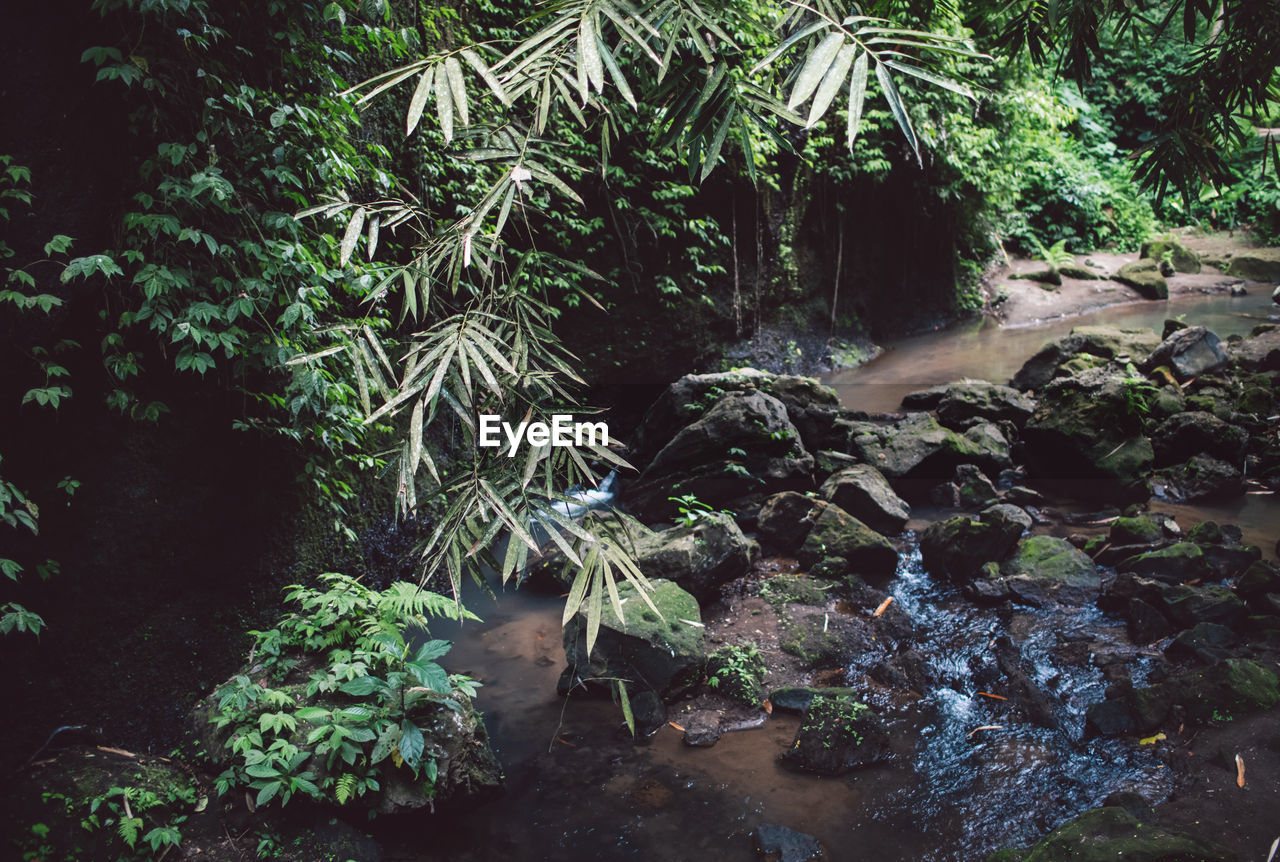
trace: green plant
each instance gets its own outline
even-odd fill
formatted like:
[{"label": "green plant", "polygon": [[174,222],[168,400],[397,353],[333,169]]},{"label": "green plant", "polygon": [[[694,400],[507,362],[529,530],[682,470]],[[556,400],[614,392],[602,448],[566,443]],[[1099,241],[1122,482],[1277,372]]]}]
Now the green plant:
[{"label": "green plant", "polygon": [[677,525],[692,525],[707,514],[716,512],[714,508],[700,500],[694,494],[686,494],[676,497],[667,497],[668,501],[675,503],[679,514],[674,520]]},{"label": "green plant", "polygon": [[[154,854],[167,855],[168,850],[179,846],[183,838],[179,826],[187,819],[187,815],[171,815],[157,819],[155,815],[165,814],[178,803],[189,805],[196,803],[196,792],[192,785],[169,784],[158,791],[148,786],[112,787],[89,801],[89,813],[82,822],[83,827],[90,831],[114,825],[116,834],[130,850],[139,855],[134,858],[154,858]],[[139,842],[150,849],[150,854],[146,852]],[[148,829],[149,822],[155,824]]]},{"label": "green plant", "polygon": [[766,671],[761,652],[755,644],[750,643],[743,645],[726,645],[709,656],[707,684],[720,693],[747,706],[758,706],[762,703],[761,688]]},{"label": "green plant", "polygon": [[369,589],[347,575],[330,573],[320,576],[322,588],[291,586],[286,595],[299,609],[283,617],[274,629],[256,632],[252,655],[265,675],[240,675],[219,689],[215,727],[229,731],[225,744],[237,761],[216,779],[220,793],[240,784],[257,791],[257,806],[277,799],[284,805],[296,793],[342,805],[380,787],[386,770],[406,768],[418,786],[431,793],[439,770],[423,723],[442,708],[462,712],[479,684],[465,676],[447,673],[437,662],[450,648],[449,641],[427,638],[428,617],[477,619],[453,600],[406,583],[397,583],[382,592]]}]

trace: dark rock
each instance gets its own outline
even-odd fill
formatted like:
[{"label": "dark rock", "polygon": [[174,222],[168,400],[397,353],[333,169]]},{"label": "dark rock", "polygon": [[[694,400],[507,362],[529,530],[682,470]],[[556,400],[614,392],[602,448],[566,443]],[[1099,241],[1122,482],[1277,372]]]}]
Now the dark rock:
[{"label": "dark rock", "polygon": [[651,735],[667,724],[667,715],[665,705],[656,692],[647,689],[628,696],[635,725],[635,732],[637,737],[643,739]]},{"label": "dark rock", "polygon": [[1226,271],[1230,275],[1253,281],[1262,281],[1273,282],[1280,281],[1280,249],[1270,248],[1260,248],[1258,249],[1243,249],[1234,254]]},{"label": "dark rock", "polygon": [[803,567],[811,566],[825,557],[838,556],[846,559],[851,570],[865,576],[892,575],[897,567],[898,553],[886,538],[835,505],[830,505],[819,513],[798,552],[798,559]]},{"label": "dark rock", "polygon": [[949,385],[936,407],[939,421],[946,426],[960,431],[980,422],[1010,421],[1016,426],[1021,426],[1031,415],[1034,409],[1034,402],[1014,388],[984,381],[966,381]]},{"label": "dark rock", "polygon": [[756,829],[757,849],[761,854],[775,859],[779,862],[804,862],[821,858],[823,850],[815,837],[777,825],[763,824]]},{"label": "dark rock", "polygon": [[1256,333],[1240,342],[1229,347],[1229,353],[1233,361],[1243,370],[1254,372],[1280,371],[1280,327]]},{"label": "dark rock", "polygon": [[1240,495],[1243,491],[1244,481],[1241,471],[1231,464],[1208,455],[1194,455],[1185,463],[1163,469],[1152,476],[1156,492],[1169,499],[1182,502],[1228,498]]},{"label": "dark rock", "polygon": [[1111,544],[1117,546],[1132,545],[1152,545],[1163,539],[1163,532],[1161,527],[1153,518],[1143,516],[1129,518],[1125,517],[1118,518],[1111,526],[1108,535],[1108,539]]},{"label": "dark rock", "polygon": [[1179,627],[1188,627],[1203,622],[1215,623],[1230,627],[1238,626],[1245,618],[1247,611],[1243,601],[1227,588],[1216,585],[1197,585],[1174,584],[1166,587],[1162,592],[1160,609]]},{"label": "dark rock", "polygon": [[1000,571],[1005,578],[1009,590],[1022,602],[1036,606],[1058,603],[1076,605],[1095,600],[1100,588],[1100,579],[1093,561],[1086,555],[1062,539],[1050,536],[1031,536],[1022,541],[1012,555],[1001,564]]},{"label": "dark rock", "polygon": [[1200,546],[1187,542],[1180,542],[1163,548],[1147,551],[1117,563],[1117,569],[1122,572],[1131,572],[1139,576],[1156,579],[1171,583],[1178,583],[1210,577],[1212,572],[1208,565],[1203,551]]},{"label": "dark rock", "polygon": [[886,425],[837,419],[837,424],[845,429],[852,452],[890,478],[947,478],[960,463],[974,463],[994,473],[1011,464],[1007,441],[990,433],[991,426],[977,426],[963,435],[942,426],[932,416],[925,414],[912,414],[903,420]]},{"label": "dark rock", "polygon": [[1256,561],[1245,570],[1236,586],[1237,593],[1246,598],[1254,598],[1270,593],[1280,592],[1280,568],[1273,563],[1266,561]]},{"label": "dark rock", "polygon": [[883,722],[870,707],[849,696],[833,696],[824,692],[813,697],[792,745],[782,757],[783,764],[793,769],[825,775],[838,775],[885,760],[890,752],[889,732]]},{"label": "dark rock", "polygon": [[1217,335],[1202,326],[1192,326],[1173,333],[1151,352],[1142,367],[1148,371],[1164,366],[1169,368],[1180,383],[1192,378],[1221,368],[1227,364],[1229,358]]},{"label": "dark rock", "polygon": [[1104,800],[1104,807],[1114,807],[1123,809],[1131,816],[1140,821],[1146,821],[1151,819],[1153,812],[1151,805],[1141,794],[1133,791],[1118,791],[1110,794]]},{"label": "dark rock", "polygon": [[910,506],[896,494],[879,470],[868,464],[860,464],[843,469],[830,477],[821,487],[820,495],[876,530],[890,534],[900,533],[910,516]]},{"label": "dark rock", "polygon": [[828,476],[859,463],[857,458],[846,453],[830,450],[820,450],[814,454],[815,462],[815,476]]},{"label": "dark rock", "polygon": [[974,576],[984,563],[1003,560],[1016,544],[1024,529],[1024,525],[992,507],[976,520],[967,516],[960,516],[932,523],[921,535],[920,544],[924,566],[929,571],[963,579]]},{"label": "dark rock", "polygon": [[1024,661],[1018,649],[1007,636],[1001,636],[996,640],[995,653],[998,667],[1005,675],[1010,699],[1016,706],[1025,711],[1029,719],[1037,725],[1051,729],[1058,728],[1058,722],[1049,699],[1032,679],[1034,670],[1028,662]]},{"label": "dark rock", "polygon": [[999,495],[993,483],[979,468],[971,464],[962,464],[957,467],[953,481],[958,490],[958,498],[962,507],[983,507],[999,499]]},{"label": "dark rock", "polygon": [[849,561],[842,557],[832,556],[823,558],[816,563],[809,567],[808,574],[811,579],[820,579],[830,581],[839,580],[850,571]]},{"label": "dark rock", "polygon": [[1234,852],[1201,838],[1183,833],[1174,833],[1141,822],[1121,807],[1110,806],[1089,811],[1056,829],[1018,858],[1024,862],[1111,862],[1118,859],[1127,862],[1176,862],[1180,860],[1194,860],[1198,862],[1238,862],[1238,857]]},{"label": "dark rock", "polygon": [[1229,292],[1232,297],[1242,297],[1248,295],[1248,289],[1242,284],[1237,283],[1229,286]]},{"label": "dark rock", "polygon": [[757,531],[760,538],[771,546],[785,552],[793,552],[800,547],[812,526],[813,520],[831,504],[817,498],[794,492],[783,492],[770,497],[764,504],[757,515]]},{"label": "dark rock", "polygon": [[1168,298],[1168,286],[1160,267],[1160,262],[1153,259],[1145,258],[1122,265],[1113,277],[1115,281],[1131,286],[1145,298],[1155,300]]},{"label": "dark rock", "polygon": [[924,389],[912,392],[903,397],[900,407],[905,411],[930,411],[936,408],[946,394],[951,384],[941,384]]},{"label": "dark rock", "polygon": [[1146,242],[1141,247],[1140,258],[1157,260],[1161,261],[1168,260],[1173,270],[1182,273],[1195,274],[1201,272],[1201,263],[1200,256],[1193,250],[1185,246],[1178,239],[1170,237]]},{"label": "dark rock", "polygon": [[1219,624],[1203,622],[1181,632],[1166,648],[1165,653],[1171,658],[1194,658],[1209,663],[1229,657],[1227,649],[1236,643],[1236,635],[1228,628]]},{"label": "dark rock", "polygon": [[829,697],[842,698],[856,698],[856,693],[854,689],[837,687],[833,688],[811,687],[804,686],[800,687],[784,687],[773,690],[768,697],[774,708],[783,712],[799,714],[805,712],[809,707],[814,697],[821,694]]},{"label": "dark rock", "polygon": [[715,508],[752,493],[812,487],[813,458],[805,450],[783,404],[777,398],[758,392],[725,394],[697,420],[681,429],[659,450],[637,480],[624,489],[624,499],[636,513],[649,520],[659,520],[674,514],[675,506],[668,498],[690,494]]},{"label": "dark rock", "polygon": [[1136,361],[1146,357],[1161,341],[1150,329],[1128,329],[1105,325],[1076,327],[1069,335],[1047,344],[1026,362],[1009,385],[1021,391],[1040,389],[1056,376],[1062,364],[1076,355],[1083,354],[1104,359],[1111,359],[1118,355],[1129,355]]},{"label": "dark rock", "polygon": [[1141,412],[1134,407],[1135,394],[1130,380],[1122,370],[1108,367],[1091,370],[1075,376],[1054,380],[1042,391],[1036,412],[1023,431],[1029,464],[1036,474],[1048,479],[1072,481],[1090,480],[1092,493],[1122,499],[1146,498],[1146,483],[1154,458],[1151,443],[1141,434]]},{"label": "dark rock", "polygon": [[1183,462],[1195,455],[1204,453],[1233,464],[1242,463],[1248,436],[1244,430],[1228,423],[1207,412],[1197,411],[1187,411],[1173,416],[1155,427],[1151,434],[1156,466],[1165,466]]},{"label": "dark rock", "polygon": [[1169,636],[1174,630],[1173,626],[1163,614],[1149,603],[1139,598],[1131,598],[1127,610],[1127,628],[1130,639],[1136,644],[1143,645],[1151,643]]},{"label": "dark rock", "polygon": [[563,639],[568,666],[560,681],[559,690],[563,695],[582,683],[610,686],[613,679],[635,680],[635,692],[650,689],[668,702],[686,693],[701,681],[706,662],[706,655],[697,600],[674,582],[658,579],[650,581],[654,589],[648,596],[661,615],[656,614],[638,594],[633,583],[628,581],[618,584],[618,594],[624,605],[625,620],[619,620],[610,601],[603,602],[598,637],[589,657],[586,648],[586,611],[579,611],[565,628]]},{"label": "dark rock", "polygon": [[732,517],[719,511],[700,515],[691,523],[686,523],[637,539],[634,544],[634,557],[638,567],[648,577],[673,581],[702,601],[712,598],[720,585],[745,574],[758,554],[758,546],[744,535]]},{"label": "dark rock", "polygon": [[680,719],[685,729],[682,740],[685,745],[692,747],[712,747],[721,737],[723,732],[719,716],[715,713],[708,710],[700,710]]}]

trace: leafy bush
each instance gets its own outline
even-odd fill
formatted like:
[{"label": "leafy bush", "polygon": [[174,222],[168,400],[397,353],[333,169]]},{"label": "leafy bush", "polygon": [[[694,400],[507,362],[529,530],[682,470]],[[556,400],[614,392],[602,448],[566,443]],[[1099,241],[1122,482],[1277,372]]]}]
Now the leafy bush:
[{"label": "leafy bush", "polygon": [[709,670],[708,685],[727,697],[749,706],[758,706],[762,702],[760,690],[766,670],[761,653],[755,644],[749,643],[745,645],[726,645],[708,657]]},{"label": "leafy bush", "polygon": [[478,619],[452,600],[403,582],[380,592],[367,588],[349,576],[331,573],[322,575],[323,590],[293,585],[286,594],[300,609],[283,617],[274,629],[256,632],[250,661],[254,675],[241,674],[219,689],[216,727],[231,730],[225,744],[238,760],[216,779],[220,793],[240,784],[256,790],[258,806],[277,798],[283,805],[296,793],[341,804],[380,788],[387,770],[407,768],[417,785],[431,793],[437,777],[437,764],[423,732],[423,719],[441,706],[460,712],[479,684],[467,677],[448,673],[436,662],[452,646],[447,640],[406,638],[406,631],[426,634],[427,617]]}]

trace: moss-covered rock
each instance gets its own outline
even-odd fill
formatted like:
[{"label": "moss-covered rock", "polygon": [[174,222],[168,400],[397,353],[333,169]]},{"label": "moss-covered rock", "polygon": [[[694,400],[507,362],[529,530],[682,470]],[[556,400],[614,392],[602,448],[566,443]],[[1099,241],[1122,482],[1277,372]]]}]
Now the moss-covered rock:
[{"label": "moss-covered rock", "polygon": [[1156,300],[1168,298],[1168,284],[1160,269],[1160,262],[1150,258],[1144,258],[1137,261],[1124,264],[1114,276],[1114,280],[1132,287],[1140,293],[1144,298]]},{"label": "moss-covered rock", "polygon": [[1049,536],[1031,536],[1022,541],[1011,556],[1002,563],[1000,569],[1008,589],[1024,602],[1039,605],[1055,602],[1077,604],[1095,599],[1100,587],[1100,579],[1093,560],[1061,538]]},{"label": "moss-covered rock", "polygon": [[831,504],[814,496],[788,491],[770,496],[761,507],[757,516],[757,532],[761,540],[777,550],[787,553],[796,551],[806,538],[815,518]]},{"label": "moss-covered rock", "polygon": [[889,478],[948,478],[960,463],[973,463],[994,473],[1010,465],[1007,440],[1001,445],[989,436],[983,437],[960,434],[939,424],[933,416],[925,414],[912,414],[905,419],[888,425],[857,421],[839,420],[837,424],[845,428],[851,451]]},{"label": "moss-covered rock", "polygon": [[1029,418],[1034,408],[1034,403],[1031,399],[1012,387],[983,381],[972,381],[966,380],[946,387],[936,406],[939,422],[953,429],[965,429],[980,421],[995,422],[1006,420],[1020,426]]},{"label": "moss-covered rock", "polygon": [[639,536],[634,543],[635,561],[646,577],[673,581],[702,601],[712,598],[720,585],[745,574],[759,551],[758,546],[744,535],[731,515],[720,512],[700,514],[694,520],[660,532]]},{"label": "moss-covered rock", "polygon": [[1144,328],[1125,328],[1108,325],[1078,326],[1068,335],[1046,344],[1027,361],[1009,384],[1019,390],[1040,389],[1060,373],[1062,364],[1078,354],[1104,359],[1111,359],[1119,355],[1128,355],[1135,361],[1143,360],[1162,340],[1154,331]]},{"label": "moss-covered rock", "polygon": [[893,575],[899,558],[896,549],[881,535],[837,506],[828,506],[817,516],[797,555],[802,566],[811,566],[826,557],[837,556],[847,560],[851,569],[859,574],[874,576]]},{"label": "moss-covered rock", "polygon": [[1163,531],[1161,525],[1151,518],[1146,516],[1121,517],[1114,522],[1109,530],[1108,539],[1113,545],[1147,545],[1156,543],[1163,538]]},{"label": "moss-covered rock", "polygon": [[1199,254],[1187,247],[1179,240],[1173,237],[1168,237],[1160,239],[1149,241],[1141,246],[1140,257],[1146,259],[1153,259],[1158,261],[1167,260],[1176,272],[1192,274],[1201,272],[1201,260]]},{"label": "moss-covered rock", "polygon": [[988,862],[1016,860],[1027,862],[1167,862],[1235,862],[1238,857],[1232,852],[1203,839],[1180,833],[1172,833],[1157,827],[1141,823],[1121,807],[1106,807],[1089,811],[1059,827],[1029,849],[989,857]]},{"label": "moss-covered rock", "polygon": [[782,759],[783,764],[793,769],[825,775],[839,775],[886,759],[890,752],[890,738],[886,726],[870,707],[848,695],[835,695],[824,692],[816,694],[811,700],[794,741]]},{"label": "moss-covered rock", "polygon": [[879,470],[868,464],[859,464],[842,469],[828,478],[819,491],[822,497],[864,522],[872,528],[890,534],[895,534],[901,531],[910,516],[910,508],[904,500],[896,494]]},{"label": "moss-covered rock", "polygon": [[588,657],[586,647],[587,611],[578,612],[565,628],[563,640],[568,666],[561,678],[559,688],[563,695],[578,684],[599,680],[628,679],[637,681],[667,701],[687,692],[701,681],[707,661],[699,608],[696,598],[671,581],[656,579],[649,597],[659,614],[650,609],[629,581],[618,584],[618,593],[623,605],[625,619],[619,620],[610,601],[604,601],[598,635],[594,649]]},{"label": "moss-covered rock", "polygon": [[1204,578],[1210,574],[1203,550],[1196,544],[1189,542],[1179,542],[1166,547],[1144,552],[1125,559],[1117,564],[1117,570],[1124,572],[1131,572],[1137,575],[1173,583],[1177,583]]},{"label": "moss-covered rock", "polygon": [[1086,714],[1087,725],[1095,732],[1104,735],[1118,735],[1149,732],[1158,728],[1168,719],[1175,706],[1180,707],[1189,723],[1205,725],[1272,707],[1280,700],[1280,684],[1274,671],[1250,659],[1228,658],[1210,666],[1187,672],[1164,682],[1126,692],[1117,692],[1115,696],[1089,707]]},{"label": "moss-covered rock", "polygon": [[1280,248],[1261,248],[1241,250],[1234,254],[1226,270],[1227,274],[1248,280],[1273,282],[1280,281]]},{"label": "moss-covered rock", "polygon": [[927,570],[957,578],[972,578],[985,563],[1003,560],[1016,544],[1025,527],[1023,523],[992,507],[976,519],[966,516],[959,516],[932,523],[921,535],[920,545],[923,563]]}]

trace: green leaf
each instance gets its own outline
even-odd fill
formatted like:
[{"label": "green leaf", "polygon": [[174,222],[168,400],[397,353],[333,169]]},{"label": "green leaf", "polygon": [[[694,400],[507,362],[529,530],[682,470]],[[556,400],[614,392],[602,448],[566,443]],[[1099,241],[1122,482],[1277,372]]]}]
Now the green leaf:
[{"label": "green leaf", "polygon": [[805,127],[811,127],[824,115],[835,96],[845,81],[855,57],[861,51],[857,45],[847,44],[842,47],[828,70],[816,92]]},{"label": "green leaf", "polygon": [[451,92],[453,106],[457,112],[460,122],[465,126],[469,124],[468,100],[465,87],[465,82],[460,65],[457,59],[451,56],[444,61],[443,70],[447,75]]},{"label": "green leaf", "polygon": [[625,682],[621,679],[615,680],[615,688],[618,695],[626,724],[633,738],[636,736],[636,727],[634,717]]},{"label": "green leaf", "polygon": [[352,255],[362,232],[366,211],[364,207],[357,207],[348,224],[340,244],[340,266],[346,266]]},{"label": "green leaf", "polygon": [[[588,13],[584,14],[580,22],[578,36],[578,60],[580,75],[585,74],[587,79],[597,92],[603,92],[604,80],[604,67],[600,52],[594,10],[588,5]],[[586,94],[584,93],[582,102],[586,103]]]},{"label": "green leaf", "polygon": [[362,676],[349,681],[340,686],[340,690],[346,694],[359,697],[368,695],[374,692],[379,686],[379,680],[371,676]]},{"label": "green leaf", "polygon": [[852,151],[860,126],[865,100],[868,75],[868,54],[864,52],[857,57],[850,80],[849,99],[847,114],[847,146]]},{"label": "green leaf", "polygon": [[787,105],[788,110],[793,110],[809,98],[820,84],[845,41],[845,33],[837,31],[827,35],[811,53],[797,78]]},{"label": "green leaf", "polygon": [[437,114],[446,146],[452,141],[454,130],[454,110],[452,92],[446,68],[442,65],[438,68],[434,89],[437,110]]},{"label": "green leaf", "polygon": [[920,157],[918,141],[908,115],[888,69],[883,62],[877,61],[875,70],[878,81],[889,105],[892,114],[919,161]]},{"label": "green leaf", "polygon": [[435,77],[435,67],[429,66],[424,70],[412,95],[406,116],[406,135],[410,135],[419,123],[425,107],[426,101],[432,90]]},{"label": "green leaf", "polygon": [[410,720],[406,718],[401,722],[398,749],[403,760],[412,768],[416,770],[422,756],[424,748],[424,738],[421,730]]}]

